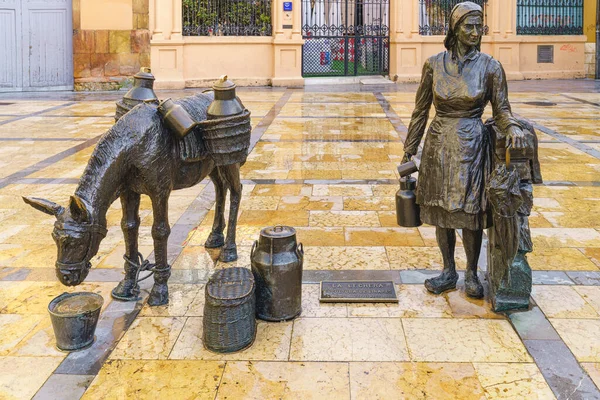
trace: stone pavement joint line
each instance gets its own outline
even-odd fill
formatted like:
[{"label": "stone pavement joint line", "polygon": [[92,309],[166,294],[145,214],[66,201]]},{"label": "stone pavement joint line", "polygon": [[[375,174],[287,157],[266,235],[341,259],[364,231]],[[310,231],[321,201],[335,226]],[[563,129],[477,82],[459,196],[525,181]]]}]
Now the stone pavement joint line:
[{"label": "stone pavement joint line", "polygon": [[[341,280],[345,279],[356,280],[392,280],[399,284],[422,284],[426,278],[436,275],[439,271],[426,269],[417,269],[409,270],[393,269],[384,271],[383,270],[305,270],[303,274],[303,283],[317,283],[323,280]],[[533,274],[533,285],[540,285],[600,286],[600,272],[590,271],[547,271],[535,270]],[[25,281],[46,281],[55,279],[55,270],[51,268],[22,268],[0,267],[0,281],[12,282]],[[170,263],[179,256],[185,244],[185,240],[197,225],[189,223],[175,225],[171,233],[175,232],[174,239],[169,241],[169,257]],[[122,270],[110,268],[92,268],[89,273],[88,280],[100,282],[119,282],[122,278]],[[197,284],[204,283],[209,279],[207,275],[190,276],[181,270],[173,270],[169,283],[188,284]],[[188,213],[184,219],[188,222],[192,217],[202,219],[208,212],[211,206],[208,202],[204,205],[209,207],[203,212]],[[484,260],[480,260],[480,269],[485,272]],[[203,192],[204,195],[210,196],[210,192]],[[174,228],[179,225],[179,229]],[[152,253],[148,257],[152,257]]]},{"label": "stone pavement joint line", "polygon": [[11,182],[14,184],[50,185],[60,185],[71,184],[73,185],[79,183],[79,179],[75,178],[21,178]]},{"label": "stone pavement joint line", "polygon": [[516,114],[514,115],[532,124],[534,128],[539,130],[546,134],[547,134],[584,152],[600,160],[600,151],[597,150],[581,142],[568,137],[544,126],[536,122],[524,117]]},{"label": "stone pavement joint line", "polygon": [[550,387],[558,399],[600,399],[600,391],[577,361],[575,357],[539,308],[535,305],[530,311],[512,312],[507,313],[512,325],[540,369]]},{"label": "stone pavement joint line", "polygon": [[97,143],[101,136],[101,134],[91,139],[85,141],[80,144],[59,153],[22,170],[14,173],[4,178],[0,179],[0,189],[17,182],[17,181],[43,169],[64,159],[65,158],[75,154],[84,149],[94,145]]},{"label": "stone pavement joint line", "polygon": [[0,141],[46,141],[53,142],[58,141],[56,142],[65,141],[85,141],[88,139],[78,138],[31,138],[33,137],[26,138],[4,137],[0,137]]},{"label": "stone pavement joint line", "polygon": [[[254,87],[237,93],[253,116],[252,150],[242,170],[243,193],[237,235],[238,261],[228,264],[218,262],[218,251],[203,248],[214,218],[213,187],[207,179],[193,188],[174,191],[169,200],[169,219],[174,222],[167,252],[172,269],[169,306],[153,308],[144,303],[152,280],[142,282],[142,300],[134,303],[111,301],[110,292],[122,275],[124,245],[120,228],[121,210],[117,202],[107,212],[108,235],[101,245],[85,284],[69,289],[56,282],[53,266],[56,251],[50,235],[54,218],[34,211],[21,202],[21,195],[36,195],[65,205],[89,156],[89,147],[39,170],[16,178],[0,189],[0,397],[80,399],[149,397],[178,398],[193,393],[202,398],[338,398],[567,399],[598,398],[600,375],[600,221],[596,199],[600,197],[600,161],[570,144],[538,129],[540,157],[546,185],[536,185],[530,222],[535,250],[528,257],[533,270],[532,310],[504,315],[491,312],[489,299],[472,300],[464,293],[465,256],[459,231],[456,258],[459,276],[457,289],[436,297],[426,292],[422,281],[439,273],[444,262],[437,247],[434,227],[402,228],[396,225],[394,196],[398,188],[396,166],[402,158],[402,141],[412,114],[416,85],[397,85],[385,90],[339,87],[276,90]],[[243,352],[223,355],[206,351],[201,344],[205,282],[216,269],[250,265],[251,246],[263,227],[277,224],[294,226],[305,249],[301,316],[297,320],[275,324],[258,321],[255,344]],[[576,99],[600,104],[600,86],[590,82],[522,82],[509,82],[514,111],[566,137],[599,150],[594,122],[596,106]],[[0,126],[0,163],[19,171],[65,149],[60,141],[50,140],[26,144],[11,140],[23,125],[36,138],[91,137],[108,127],[109,119],[58,120],[42,117]],[[48,301],[64,291],[94,291],[106,299],[96,333],[97,341],[90,349],[67,355],[54,350],[54,338],[47,312]],[[398,304],[319,304],[319,282],[323,280],[391,280],[396,284]],[[75,106],[53,114],[83,115],[110,114],[119,93],[103,94],[43,94],[30,103],[27,111],[48,107],[48,102],[77,100]],[[140,252],[151,259],[151,202],[143,195],[140,211]],[[480,276],[485,287],[486,252],[481,251]],[[533,105],[542,100],[558,104],[553,108]],[[172,98],[188,95],[189,91],[168,92]],[[574,109],[581,110],[578,122],[570,122]]]},{"label": "stone pavement joint line", "polygon": [[29,114],[16,116],[13,118],[9,119],[5,121],[0,121],[0,126],[15,122],[24,119],[32,117],[41,115],[45,113],[49,112],[68,107],[72,105],[76,104],[76,102],[70,102],[52,107],[42,110],[35,112]]},{"label": "stone pavement joint line", "polygon": [[565,343],[561,340],[523,340],[525,346],[534,359],[552,390],[558,399],[580,399],[584,400],[600,399],[600,391],[588,375],[581,367]]},{"label": "stone pavement joint line", "polygon": [[[242,179],[242,184],[246,185],[265,184],[288,185],[301,185],[305,184],[312,185],[393,185],[398,183],[396,179],[342,179],[338,180],[332,179]],[[80,180],[76,178],[20,178],[12,182],[12,184],[37,184],[41,185],[50,184],[54,185],[63,184],[77,184]],[[600,181],[545,181],[540,185],[547,186],[600,186]],[[210,182],[207,180],[200,182],[204,184]]]},{"label": "stone pavement joint line", "polygon": [[375,92],[374,94],[389,120],[394,127],[400,138],[403,143],[406,139],[406,136],[408,132],[408,128],[406,126],[385,97],[381,92]]},{"label": "stone pavement joint line", "polygon": [[[389,139],[346,139],[345,142],[362,143],[378,143],[397,142],[397,140]],[[337,143],[340,141],[336,139],[304,139],[303,142],[324,143]],[[267,143],[290,142],[297,142],[297,140],[291,139],[288,140],[284,139],[262,139],[261,142]]]},{"label": "stone pavement joint line", "polygon": [[250,146],[248,150],[248,154],[250,154],[262,136],[267,130],[270,126],[281,110],[286,104],[289,100],[292,95],[293,91],[288,89],[283,93],[281,97],[269,111],[267,114],[252,131],[251,136],[251,141]]},{"label": "stone pavement joint line", "polygon": [[598,107],[600,107],[600,103],[593,102],[582,99],[562,93],[561,95],[567,98],[578,101],[578,102],[582,102],[582,103]]}]

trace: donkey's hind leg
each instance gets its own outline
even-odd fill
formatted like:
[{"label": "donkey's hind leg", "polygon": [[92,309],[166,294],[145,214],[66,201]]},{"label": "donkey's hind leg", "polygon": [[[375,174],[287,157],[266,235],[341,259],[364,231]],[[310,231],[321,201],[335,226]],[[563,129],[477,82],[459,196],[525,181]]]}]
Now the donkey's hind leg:
[{"label": "donkey's hind leg", "polygon": [[225,262],[230,262],[238,259],[236,244],[236,231],[239,206],[242,195],[242,184],[240,178],[240,163],[232,164],[233,165],[219,166],[218,168],[222,178],[226,181],[230,191],[230,207],[226,239],[225,244],[219,257],[220,261]]},{"label": "donkey's hind leg", "polygon": [[121,282],[112,290],[112,297],[119,300],[134,301],[138,299],[139,291],[139,287],[135,283],[135,279],[137,270],[136,265],[139,262],[138,257],[138,234],[140,222],[139,212],[140,200],[140,194],[130,191],[124,191],[120,197],[122,208],[122,213],[121,227],[124,235],[125,247],[125,257],[130,261],[125,261],[125,276]]},{"label": "donkey's hind leg", "polygon": [[205,243],[205,248],[216,248],[224,246],[224,237],[223,232],[225,228],[225,220],[224,215],[226,192],[227,190],[225,181],[220,176],[217,168],[214,168],[210,174],[210,177],[213,182],[215,190],[215,213],[213,226],[210,234]]},{"label": "donkey's hind leg", "polygon": [[154,243],[155,264],[154,271],[154,284],[148,299],[148,305],[153,306],[164,305],[168,303],[168,288],[167,283],[171,273],[167,255],[168,243],[168,239],[170,232],[170,227],[168,219],[168,204],[169,190],[165,193],[161,193],[151,196],[153,215],[152,235]]}]

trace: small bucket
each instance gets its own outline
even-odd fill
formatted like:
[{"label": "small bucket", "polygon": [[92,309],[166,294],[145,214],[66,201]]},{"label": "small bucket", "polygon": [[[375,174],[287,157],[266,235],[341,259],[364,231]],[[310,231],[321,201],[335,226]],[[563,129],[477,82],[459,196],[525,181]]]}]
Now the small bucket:
[{"label": "small bucket", "polygon": [[78,292],[74,293],[64,293],[53,299],[50,303],[48,307],[56,339],[57,346],[60,350],[67,351],[74,351],[83,349],[92,345],[94,341],[94,335],[100,313],[101,308],[104,302],[103,297],[95,293],[83,292]]}]

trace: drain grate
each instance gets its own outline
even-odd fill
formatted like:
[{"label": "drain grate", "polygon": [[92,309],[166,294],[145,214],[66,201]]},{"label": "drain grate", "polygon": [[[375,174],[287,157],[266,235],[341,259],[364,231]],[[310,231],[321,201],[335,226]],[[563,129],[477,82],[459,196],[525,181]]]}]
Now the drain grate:
[{"label": "drain grate", "polygon": [[557,104],[552,102],[540,101],[533,101],[529,102],[524,102],[524,104],[535,106],[548,107],[552,106],[556,106]]}]

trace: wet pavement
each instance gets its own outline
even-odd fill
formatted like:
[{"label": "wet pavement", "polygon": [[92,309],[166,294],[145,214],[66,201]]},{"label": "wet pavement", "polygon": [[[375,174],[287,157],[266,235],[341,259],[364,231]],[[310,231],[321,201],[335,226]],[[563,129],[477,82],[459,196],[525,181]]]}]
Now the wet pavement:
[{"label": "wet pavement", "polygon": [[[235,399],[282,398],[373,399],[377,398],[438,399],[600,399],[600,282],[600,83],[588,80],[509,82],[512,111],[536,125],[544,184],[534,187],[535,205],[530,221],[535,249],[528,259],[535,273],[531,311],[506,315],[491,312],[489,301],[468,299],[460,281],[458,289],[437,297],[426,292],[421,282],[443,267],[433,227],[403,228],[396,225],[394,196],[397,189],[397,167],[403,154],[402,145],[413,109],[416,85],[364,85],[293,88],[240,88],[237,93],[252,114],[252,150],[242,170],[244,189],[237,235],[239,261],[227,264],[217,261],[218,251],[203,248],[214,217],[214,190],[210,182],[172,193],[168,210],[172,228],[168,252],[173,269],[169,306],[151,308],[145,304],[149,282],[145,282],[142,302],[125,303],[112,300],[109,293],[122,277],[124,245],[120,228],[121,208],[118,201],[107,211],[108,231],[85,284],[74,288],[63,287],[54,276],[55,247],[50,235],[55,218],[38,212],[23,203],[20,196],[35,196],[66,204],[100,135],[112,126],[118,93],[38,93],[0,94],[0,398],[75,399],[186,398]],[[279,224],[295,226],[306,251],[304,261],[303,314],[294,321],[279,323],[258,322],[257,339],[248,350],[228,355],[211,354],[201,343],[205,282],[214,271],[231,265],[249,267],[251,246],[262,227]],[[106,298],[93,347],[70,355],[56,350],[46,305],[63,291],[94,291]],[[399,304],[319,304],[318,282],[325,279],[384,279],[396,282]],[[140,250],[145,256],[152,252],[150,201],[142,197]],[[186,96],[200,90],[157,91],[159,98]],[[457,252],[458,267],[464,270],[465,256],[459,245]],[[486,268],[484,255],[479,267]]]}]

